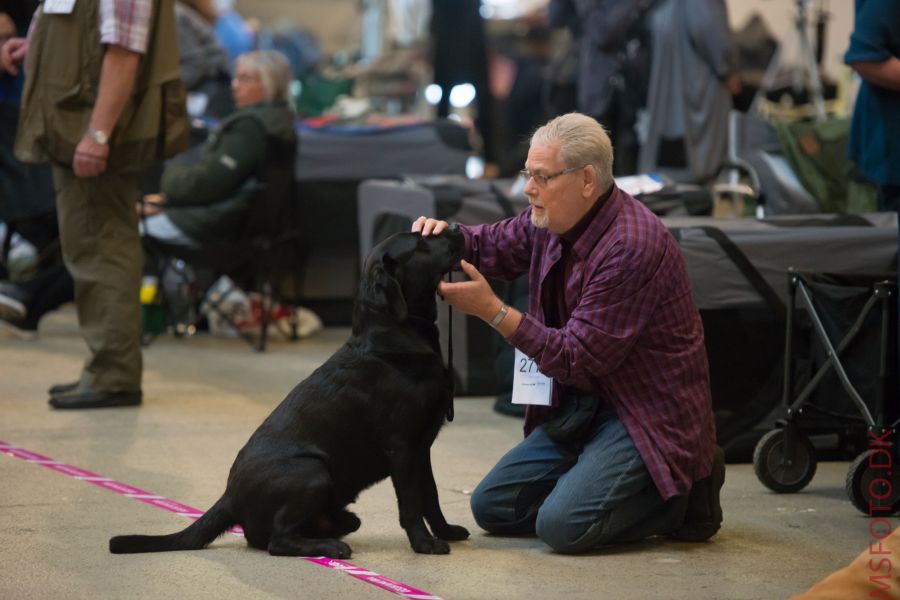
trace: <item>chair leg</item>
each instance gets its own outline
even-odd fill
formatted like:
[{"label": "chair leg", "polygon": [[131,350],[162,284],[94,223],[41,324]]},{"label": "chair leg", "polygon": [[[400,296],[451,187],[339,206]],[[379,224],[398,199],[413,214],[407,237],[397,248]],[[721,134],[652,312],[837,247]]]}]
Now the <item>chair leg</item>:
[{"label": "chair leg", "polygon": [[261,319],[259,341],[257,351],[265,353],[267,341],[267,337],[273,306],[273,301],[272,297],[271,286],[268,280],[264,280],[261,286]]}]

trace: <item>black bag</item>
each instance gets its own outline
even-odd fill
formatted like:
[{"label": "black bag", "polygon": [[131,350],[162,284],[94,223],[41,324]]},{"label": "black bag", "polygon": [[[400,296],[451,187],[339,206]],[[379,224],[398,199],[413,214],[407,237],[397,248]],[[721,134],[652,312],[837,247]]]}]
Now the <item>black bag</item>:
[{"label": "black bag", "polygon": [[556,442],[568,443],[585,441],[596,423],[600,408],[603,404],[597,395],[579,394],[572,394],[564,396],[559,414],[542,426],[549,437]]}]

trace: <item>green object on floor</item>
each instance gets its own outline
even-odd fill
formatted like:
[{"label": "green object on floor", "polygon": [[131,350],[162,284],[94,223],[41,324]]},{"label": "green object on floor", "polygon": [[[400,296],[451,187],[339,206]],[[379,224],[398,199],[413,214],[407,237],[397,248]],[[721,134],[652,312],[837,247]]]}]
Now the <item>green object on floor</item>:
[{"label": "green object on floor", "polygon": [[142,304],[141,308],[143,324],[143,332],[149,334],[158,334],[164,332],[166,327],[165,308],[160,304]]}]

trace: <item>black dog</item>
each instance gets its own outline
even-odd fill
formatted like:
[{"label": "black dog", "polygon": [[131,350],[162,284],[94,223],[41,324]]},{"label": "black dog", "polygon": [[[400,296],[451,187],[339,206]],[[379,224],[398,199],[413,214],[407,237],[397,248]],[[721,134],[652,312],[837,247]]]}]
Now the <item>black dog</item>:
[{"label": "black dog", "polygon": [[464,540],[470,535],[464,527],[448,524],[440,508],[430,460],[430,448],[452,406],[452,374],[443,363],[437,331],[435,291],[442,275],[458,262],[463,252],[463,235],[452,227],[438,236],[423,237],[415,233],[397,234],[375,247],[369,256],[354,309],[352,337],[325,363],[298,385],[260,426],[235,458],[223,496],[197,521],[179,533],[160,536],[116,536],[109,543],[111,553],[129,553],[201,549],[234,524],[240,524],[250,545],[275,555],[349,557],[352,549],[339,538],[359,528],[360,520],[345,508],[361,491],[390,475],[398,501],[400,520],[416,553],[449,554],[447,541]]}]

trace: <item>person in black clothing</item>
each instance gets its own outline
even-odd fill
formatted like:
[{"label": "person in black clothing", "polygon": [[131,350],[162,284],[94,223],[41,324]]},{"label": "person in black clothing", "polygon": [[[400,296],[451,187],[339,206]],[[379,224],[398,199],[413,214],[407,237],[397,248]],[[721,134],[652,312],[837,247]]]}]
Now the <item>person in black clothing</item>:
[{"label": "person in black clothing", "polygon": [[484,160],[490,163],[497,162],[493,143],[492,98],[488,82],[488,60],[486,39],[483,21],[480,12],[481,0],[432,0],[432,16],[430,30],[432,38],[432,52],[434,83],[442,88],[442,95],[437,107],[437,116],[443,118],[449,114],[449,94],[456,84],[471,83],[476,90],[477,112],[475,123],[484,143]]}]

